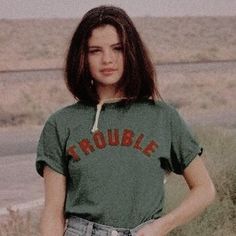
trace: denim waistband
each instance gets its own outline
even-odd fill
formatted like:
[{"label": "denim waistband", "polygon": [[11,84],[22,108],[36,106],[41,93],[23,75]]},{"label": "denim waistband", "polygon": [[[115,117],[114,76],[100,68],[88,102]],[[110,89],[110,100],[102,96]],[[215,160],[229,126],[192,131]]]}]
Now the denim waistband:
[{"label": "denim waistband", "polygon": [[131,229],[127,228],[119,228],[111,226],[101,224],[84,219],[76,216],[72,216],[68,219],[67,228],[65,234],[65,236],[74,236],[78,235],[89,236],[95,235],[94,236],[98,235],[101,236],[135,236],[137,231],[145,225],[153,222],[156,219],[153,219],[146,221]]}]

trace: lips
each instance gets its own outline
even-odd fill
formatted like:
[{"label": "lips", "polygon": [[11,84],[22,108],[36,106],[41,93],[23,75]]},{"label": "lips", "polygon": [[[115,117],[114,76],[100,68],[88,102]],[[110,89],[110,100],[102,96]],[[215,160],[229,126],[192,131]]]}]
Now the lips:
[{"label": "lips", "polygon": [[116,71],[116,69],[110,68],[106,68],[101,70],[99,70],[103,73],[107,73]]},{"label": "lips", "polygon": [[117,69],[111,68],[105,68],[99,71],[104,75],[112,75],[116,70],[117,72]]}]

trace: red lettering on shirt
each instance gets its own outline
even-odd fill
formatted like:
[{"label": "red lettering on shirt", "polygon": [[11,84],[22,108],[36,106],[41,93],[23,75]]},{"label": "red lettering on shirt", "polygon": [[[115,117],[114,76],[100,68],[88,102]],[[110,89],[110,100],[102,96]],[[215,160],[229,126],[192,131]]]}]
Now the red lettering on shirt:
[{"label": "red lettering on shirt", "polygon": [[[105,149],[108,145],[113,147],[114,148],[118,147],[119,146],[131,147],[137,150],[142,153],[146,156],[151,157],[151,155],[155,152],[159,145],[155,140],[151,140],[143,149],[142,144],[142,143],[146,143],[146,141],[144,142],[145,138],[145,134],[141,133],[141,134],[136,135],[133,130],[129,129],[124,129],[122,133],[119,129],[107,129],[107,135],[106,135],[101,131],[97,131],[92,135],[91,140],[86,138],[81,140],[77,145],[80,147],[80,151],[81,151],[86,155],[88,155],[93,152],[99,149]],[[81,153],[76,149],[76,145],[71,145],[67,150],[68,155],[72,156],[73,159],[77,161],[82,159],[81,158]]]},{"label": "red lettering on shirt", "polygon": [[109,145],[114,146],[120,145],[119,144],[119,131],[118,129],[114,129],[114,131],[113,133],[111,129],[108,129],[108,139]]},{"label": "red lettering on shirt", "polygon": [[146,147],[143,152],[144,154],[150,157],[151,155],[155,150],[158,146],[158,143],[153,140],[146,146]]},{"label": "red lettering on shirt", "polygon": [[105,138],[102,132],[98,131],[93,135],[94,142],[97,148],[101,149],[105,148],[106,144]]},{"label": "red lettering on shirt", "polygon": [[133,131],[128,129],[125,129],[123,133],[122,141],[121,145],[124,146],[128,146],[132,145],[132,139],[134,135]]},{"label": "red lettering on shirt", "polygon": [[83,140],[79,142],[79,145],[82,151],[87,155],[92,152],[95,151],[94,147],[91,145],[88,139],[83,139]]},{"label": "red lettering on shirt", "polygon": [[135,148],[141,151],[142,151],[142,147],[140,145],[141,141],[142,142],[144,135],[145,134],[140,134],[136,141],[134,145],[134,149]]},{"label": "red lettering on shirt", "polygon": [[70,156],[72,156],[72,158],[76,161],[80,160],[80,158],[75,149],[75,145],[73,145],[69,147],[67,151]]}]

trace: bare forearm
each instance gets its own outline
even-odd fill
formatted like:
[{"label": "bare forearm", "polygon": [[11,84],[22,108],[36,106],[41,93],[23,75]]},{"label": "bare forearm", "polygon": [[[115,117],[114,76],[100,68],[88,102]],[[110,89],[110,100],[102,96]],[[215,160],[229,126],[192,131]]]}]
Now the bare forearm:
[{"label": "bare forearm", "polygon": [[215,190],[213,182],[209,176],[202,159],[196,157],[184,171],[183,175],[188,186],[190,190],[189,194],[185,198],[181,204],[176,208],[164,216],[154,221],[151,225],[147,225],[142,228],[138,231],[137,236],[165,236],[175,228],[182,225],[187,223],[202,212],[215,198]]},{"label": "bare forearm", "polygon": [[58,214],[59,213],[51,213],[53,212],[49,209],[44,209],[42,214],[40,224],[40,228],[41,236],[63,236],[64,232],[65,222],[65,220],[62,212]]},{"label": "bare forearm", "polygon": [[192,189],[188,195],[179,206],[170,212],[166,215],[156,221],[156,222],[154,220],[154,226],[156,224],[157,228],[161,223],[164,228],[165,228],[166,234],[173,230],[175,228],[182,225],[187,223],[190,221],[202,212],[214,199],[215,194],[214,189],[213,187],[209,187],[207,188],[203,186],[200,187],[196,187]]}]

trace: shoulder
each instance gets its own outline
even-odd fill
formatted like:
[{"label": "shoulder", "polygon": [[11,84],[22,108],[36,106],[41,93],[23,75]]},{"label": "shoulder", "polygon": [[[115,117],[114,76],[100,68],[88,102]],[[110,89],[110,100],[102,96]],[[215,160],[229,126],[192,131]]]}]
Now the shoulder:
[{"label": "shoulder", "polygon": [[179,115],[179,111],[178,113],[177,109],[167,102],[163,100],[154,100],[154,106],[156,111],[160,113],[164,113],[166,115],[170,117],[177,116]]},{"label": "shoulder", "polygon": [[[139,112],[138,112],[140,115],[140,112],[148,119],[153,119],[160,122],[164,122],[167,126],[168,123],[171,124],[173,119],[177,119],[175,118],[179,116],[179,114],[175,107],[172,106],[172,105],[165,101],[160,99],[158,100],[148,99],[148,101],[146,100],[141,102],[135,107],[136,111],[138,110]],[[135,112],[135,110],[132,110],[132,112]]]},{"label": "shoulder", "polygon": [[74,119],[80,117],[81,119],[83,114],[88,108],[89,107],[83,104],[83,103],[78,101],[78,102],[75,103],[61,108],[57,110],[49,116],[46,122],[47,123],[49,123],[53,125],[66,123],[73,121]]}]

